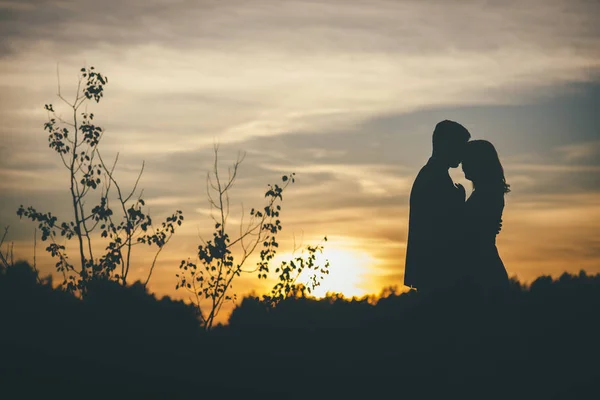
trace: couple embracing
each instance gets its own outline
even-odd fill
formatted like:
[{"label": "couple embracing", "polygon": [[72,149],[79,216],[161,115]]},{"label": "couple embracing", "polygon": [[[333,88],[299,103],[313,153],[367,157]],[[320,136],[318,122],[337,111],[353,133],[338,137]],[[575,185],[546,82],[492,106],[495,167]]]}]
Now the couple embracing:
[{"label": "couple embracing", "polygon": [[[415,178],[410,197],[409,230],[406,257],[404,284],[421,292],[432,292],[451,288],[461,284],[471,285],[486,293],[507,290],[509,282],[506,270],[496,248],[496,235],[500,232],[505,194],[509,192],[509,186],[506,182],[503,169],[495,148],[490,142],[483,140],[470,140],[471,136],[467,129],[457,122],[446,120],[437,124],[433,133],[433,155]],[[473,183],[473,192],[467,201],[464,187],[453,182],[448,172],[449,168],[456,168],[461,163],[466,178]]]}]

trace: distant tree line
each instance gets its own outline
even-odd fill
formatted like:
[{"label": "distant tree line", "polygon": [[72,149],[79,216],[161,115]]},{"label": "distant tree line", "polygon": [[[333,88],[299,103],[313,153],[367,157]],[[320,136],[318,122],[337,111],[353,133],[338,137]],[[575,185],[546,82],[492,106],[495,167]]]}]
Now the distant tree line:
[{"label": "distant tree line", "polygon": [[227,325],[218,325],[210,331],[204,330],[196,307],[165,297],[158,299],[139,282],[124,286],[112,280],[95,281],[84,298],[54,287],[49,277],[41,279],[26,262],[0,268],[0,381],[0,392],[21,394],[20,399],[30,395],[79,394],[84,398],[117,397],[192,398],[217,395],[224,399],[255,395],[303,398],[314,392],[314,397],[379,398],[387,393],[423,398],[461,394],[463,398],[584,398],[598,391],[600,335],[600,275],[564,274],[557,279],[542,275],[527,287],[513,279],[510,294],[501,298],[487,297],[465,286],[432,296],[386,290],[381,295],[350,299],[336,294],[319,300],[299,291],[275,304],[264,298],[248,296],[233,310]]}]

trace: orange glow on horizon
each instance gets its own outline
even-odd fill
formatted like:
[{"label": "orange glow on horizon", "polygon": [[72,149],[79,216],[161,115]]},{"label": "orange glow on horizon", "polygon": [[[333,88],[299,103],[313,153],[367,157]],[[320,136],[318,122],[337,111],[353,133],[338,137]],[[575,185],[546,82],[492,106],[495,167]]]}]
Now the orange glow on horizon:
[{"label": "orange glow on horizon", "polygon": [[[311,295],[318,298],[323,298],[329,293],[340,293],[346,297],[361,296],[368,294],[369,290],[364,286],[372,281],[367,276],[373,264],[373,259],[367,252],[341,246],[325,244],[323,252],[316,255],[316,264],[322,266],[329,260],[329,274],[323,275],[323,279],[317,287],[312,291]],[[300,276],[298,281],[308,285],[310,281],[311,271],[305,269]]]}]

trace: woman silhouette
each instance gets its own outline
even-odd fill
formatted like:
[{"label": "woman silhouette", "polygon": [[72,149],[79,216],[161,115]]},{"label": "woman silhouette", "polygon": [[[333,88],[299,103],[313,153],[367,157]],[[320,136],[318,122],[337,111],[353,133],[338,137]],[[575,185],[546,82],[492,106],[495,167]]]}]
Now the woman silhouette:
[{"label": "woman silhouette", "polygon": [[465,273],[468,281],[484,291],[489,292],[508,288],[508,276],[496,246],[496,238],[504,207],[504,195],[510,191],[509,186],[506,182],[503,169],[496,150],[490,142],[483,140],[474,140],[467,143],[463,159],[462,166],[466,179],[472,181],[474,190],[466,203],[465,216],[466,216],[465,233],[466,256],[467,260]]}]

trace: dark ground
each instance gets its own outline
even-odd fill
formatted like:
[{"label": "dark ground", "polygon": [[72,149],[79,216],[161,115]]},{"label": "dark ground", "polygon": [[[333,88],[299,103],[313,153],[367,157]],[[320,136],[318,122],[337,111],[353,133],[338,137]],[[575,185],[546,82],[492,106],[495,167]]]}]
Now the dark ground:
[{"label": "dark ground", "polygon": [[374,302],[339,298],[315,299],[291,298],[270,309],[254,298],[246,298],[233,313],[227,326],[221,326],[206,334],[199,326],[193,308],[167,298],[158,300],[139,285],[124,288],[108,283],[98,283],[83,301],[37,281],[35,275],[25,263],[0,272],[0,399],[56,398],[167,399],[229,398],[338,399],[430,399],[600,399],[600,275],[564,275],[558,280],[540,276],[528,289],[513,281],[511,292],[503,298],[488,298],[464,288],[428,297],[415,293],[391,294]]}]

